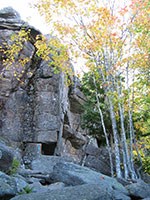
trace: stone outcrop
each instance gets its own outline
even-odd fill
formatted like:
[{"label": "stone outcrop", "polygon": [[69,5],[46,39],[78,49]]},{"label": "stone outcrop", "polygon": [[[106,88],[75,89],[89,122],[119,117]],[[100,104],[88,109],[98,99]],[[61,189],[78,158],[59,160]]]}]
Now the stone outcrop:
[{"label": "stone outcrop", "polygon": [[129,192],[130,196],[135,198],[138,199],[142,199],[150,197],[150,184],[146,184],[144,181],[140,180],[139,179],[136,183],[132,183],[132,184],[126,186],[126,187]]},{"label": "stone outcrop", "polygon": [[13,198],[11,199],[14,200],[27,200],[25,199],[31,200],[35,200],[33,199],[39,200],[43,200],[41,199],[48,200],[84,200],[84,199],[89,200],[96,200],[100,199],[107,200],[112,200],[112,198],[108,192],[101,189],[101,187],[94,184],[86,184],[86,185],[70,187],[64,188],[63,190],[51,191],[39,194],[34,194],[24,195]]},{"label": "stone outcrop", "polygon": [[96,172],[85,167],[82,167],[78,165],[71,163],[64,162],[60,162],[55,165],[52,174],[50,174],[50,178],[58,182],[62,182],[69,186],[73,186],[87,184],[95,184],[99,185],[102,189],[106,191],[108,190],[114,198],[115,200],[115,195],[119,193],[124,195],[128,195],[128,193],[126,189],[114,179],[97,172]]},{"label": "stone outcrop", "polygon": [[[23,47],[16,59],[15,63],[12,63],[9,67],[4,65],[2,61],[6,59],[6,56],[0,51],[0,72],[1,76],[0,85],[0,136],[11,141],[10,144],[14,143],[18,147],[22,150],[23,162],[27,165],[29,165],[33,159],[42,154],[47,155],[58,155],[70,157],[73,157],[75,161],[80,162],[82,158],[83,148],[87,141],[84,131],[80,128],[80,116],[83,111],[82,109],[82,105],[85,100],[84,96],[80,90],[80,85],[76,77],[71,77],[72,83],[71,87],[67,87],[64,80],[65,78],[63,73],[55,74],[52,67],[49,65],[49,61],[44,61],[36,55],[36,49],[34,45],[35,39],[37,35],[41,34],[40,32],[23,21],[21,20],[20,15],[10,7],[0,10],[0,45],[5,48],[4,43],[11,44],[11,36],[18,33],[20,29],[30,30],[29,36],[31,40],[24,42]],[[23,66],[17,61],[21,58],[29,58],[29,61]],[[13,74],[17,74],[18,80]]]},{"label": "stone outcrop", "polygon": [[8,200],[15,196],[17,192],[17,186],[15,180],[11,177],[7,175],[4,173],[0,172],[0,199],[3,200]]},{"label": "stone outcrop", "polygon": [[6,145],[0,142],[0,171],[7,172],[8,172],[12,165],[14,155],[13,154],[11,149],[6,146]]},{"label": "stone outcrop", "polygon": [[[85,149],[85,156],[86,154],[85,158],[84,165],[92,169],[96,169],[95,170],[109,176],[111,176],[111,173],[109,157],[108,151],[106,147],[103,147],[99,148],[95,146],[92,144],[88,144]],[[115,157],[112,155],[113,158]],[[113,161],[115,160],[114,158],[113,160]],[[115,172],[115,169],[114,170]]]},{"label": "stone outcrop", "polygon": [[[150,188],[149,184],[147,184],[140,180],[134,181],[134,183],[123,180],[118,180],[114,178],[109,177],[103,174],[82,166],[75,164],[71,162],[66,162],[63,158],[56,156],[51,161],[47,161],[47,165],[53,165],[48,168],[42,170],[42,167],[31,169],[33,170],[25,169],[20,169],[17,174],[9,176],[2,172],[0,172],[0,199],[5,200],[13,199],[14,200],[22,200],[26,199],[31,200],[36,198],[40,200],[45,199],[59,199],[57,200],[64,199],[68,200],[73,199],[84,200],[82,199],[91,200],[103,199],[110,200],[129,200],[138,199],[136,200],[144,199],[142,200],[149,199],[149,194]],[[36,162],[33,164],[37,165],[40,164]],[[40,163],[41,166],[44,163]]]}]

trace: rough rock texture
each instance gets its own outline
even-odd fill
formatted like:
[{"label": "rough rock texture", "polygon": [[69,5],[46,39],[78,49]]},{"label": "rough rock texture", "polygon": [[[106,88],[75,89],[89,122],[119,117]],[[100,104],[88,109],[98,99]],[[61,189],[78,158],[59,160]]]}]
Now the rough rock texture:
[{"label": "rough rock texture", "polygon": [[145,182],[150,184],[150,175],[145,173],[142,173],[141,176],[142,180]]},{"label": "rough rock texture", "polygon": [[[34,194],[24,195],[13,198],[11,199],[14,200],[27,200],[25,199],[31,200],[35,200],[33,199],[40,200],[61,200],[101,200],[99,199],[106,200],[115,200],[107,190],[103,190],[100,186],[93,184],[86,184],[86,185],[70,187],[64,188],[63,190],[51,191],[50,191],[46,193],[39,194]],[[128,199],[123,199],[125,200],[129,200],[130,198]]]},{"label": "rough rock texture", "polygon": [[13,176],[14,179],[16,183],[17,193],[19,193],[23,191],[24,189],[24,188],[28,187],[28,184],[25,178],[17,174]]},{"label": "rough rock texture", "polygon": [[15,196],[17,191],[16,183],[14,179],[11,177],[10,177],[4,173],[0,172],[0,199],[3,200],[9,200],[10,198]]},{"label": "rough rock texture", "polygon": [[131,197],[137,198],[138,199],[142,199],[150,197],[150,185],[145,183],[146,182],[144,182],[140,180],[138,180],[137,183],[133,183],[127,186],[126,187],[126,188],[128,191]]},{"label": "rough rock texture", "polygon": [[[6,59],[5,53],[4,55],[3,52],[0,52],[0,71],[1,75],[0,84],[1,85],[0,90],[0,107],[1,111],[0,118],[0,135],[11,140],[16,141],[21,141],[24,131],[25,127],[24,123],[26,123],[25,117],[27,114],[27,109],[29,105],[30,97],[29,99],[27,87],[29,83],[30,73],[34,72],[32,67],[33,63],[33,57],[35,50],[35,48],[31,42],[25,42],[22,49],[20,53],[16,58],[16,62],[11,65],[10,67],[3,65],[2,60]],[[12,43],[11,37],[13,34],[17,34],[20,29],[24,27],[28,29],[28,25],[23,22],[20,18],[19,14],[11,8],[8,7],[0,11],[0,45],[5,49],[4,43],[11,45]],[[21,66],[21,64],[17,61],[21,58],[30,58],[29,62],[25,66]],[[16,74],[21,77],[18,81],[13,74]],[[34,30],[31,26],[31,34]],[[34,31],[38,34],[40,32]]]},{"label": "rough rock texture", "polygon": [[[104,147],[100,148],[97,147],[92,144],[88,144],[85,149],[85,153],[86,155],[85,159],[85,163],[84,165],[92,169],[96,169],[95,170],[109,176],[111,176],[110,170],[111,172],[110,165],[109,156],[107,148]],[[115,172],[115,169],[114,170]]]},{"label": "rough rock texture", "polygon": [[0,171],[7,172],[8,172],[10,168],[12,165],[14,155],[13,154],[11,149],[9,148],[4,144],[3,145],[0,141]]},{"label": "rough rock texture", "polygon": [[[49,174],[53,172],[53,168],[58,162],[69,161],[69,160],[72,161],[72,160],[66,158],[55,156],[41,156],[36,159],[32,161],[34,162],[31,163],[31,169],[37,172]],[[44,162],[44,166],[43,164]]]},{"label": "rough rock texture", "polygon": [[[27,169],[21,168],[17,171],[17,175],[9,176],[2,172],[0,172],[0,200],[8,200],[15,196],[17,196],[13,199],[31,199],[36,198],[40,200],[41,199],[46,197],[48,199],[64,199],[68,200],[72,199],[79,200],[83,200],[87,199],[91,200],[95,199],[98,200],[102,199],[121,200],[136,200],[144,199],[148,200],[150,193],[150,186],[142,181],[138,180],[136,182],[132,183],[122,179],[117,179],[109,177],[103,174],[82,166],[75,164],[71,162],[65,162],[66,158],[55,156],[41,156],[32,162],[32,169]],[[27,195],[21,195],[30,191],[31,194]]]},{"label": "rough rock texture", "polygon": [[[24,42],[22,49],[16,57],[15,62],[8,67],[1,61],[6,59],[6,55],[1,51],[0,52],[0,98],[0,136],[4,138],[9,138],[10,141],[16,142],[16,146],[22,150],[23,160],[26,165],[30,165],[31,161],[37,156],[41,154],[48,155],[58,155],[62,156],[73,157],[75,161],[80,162],[82,158],[83,151],[83,147],[87,140],[84,132],[80,126],[80,116],[82,112],[82,105],[85,100],[84,96],[80,90],[80,85],[76,77],[71,77],[73,85],[68,88],[65,84],[65,78],[63,73],[55,74],[52,67],[49,66],[49,61],[45,61],[36,56],[36,49],[34,45],[35,38],[40,32],[20,19],[20,15],[10,7],[0,10],[0,44],[3,48],[7,48],[3,43],[12,44],[11,36],[18,33],[20,29],[30,30],[30,41]],[[23,67],[18,60],[28,58],[29,60]],[[16,74],[17,78],[13,75]],[[66,126],[69,128],[66,130]]]},{"label": "rough rock texture", "polygon": [[55,190],[64,189],[65,185],[64,183],[59,182],[52,184],[48,185],[44,185],[44,186],[39,182],[34,182],[33,184],[29,184],[31,185],[29,186],[33,188],[33,193],[41,193],[48,192],[52,190]]},{"label": "rough rock texture", "polygon": [[[119,194],[120,195],[120,199],[122,199],[125,197],[124,196],[128,196],[128,193],[126,189],[119,183],[114,179],[97,172],[96,172],[85,167],[82,167],[73,163],[61,162],[62,163],[57,163],[54,167],[54,169],[52,174],[50,174],[50,178],[53,180],[60,182],[62,182],[69,186],[73,186],[87,184],[96,184],[100,186],[103,190],[108,190],[114,198]],[[121,197],[121,193],[123,196],[123,197]],[[130,199],[129,196],[128,199]]]}]

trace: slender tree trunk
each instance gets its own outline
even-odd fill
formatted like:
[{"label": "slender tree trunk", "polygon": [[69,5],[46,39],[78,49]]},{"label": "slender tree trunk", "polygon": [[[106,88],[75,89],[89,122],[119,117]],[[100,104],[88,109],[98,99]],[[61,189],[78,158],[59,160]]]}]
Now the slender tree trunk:
[{"label": "slender tree trunk", "polygon": [[[140,171],[142,168],[142,159],[137,146],[135,135],[134,132],[135,134],[134,128],[133,126],[133,135],[134,133],[133,137],[135,138],[134,142],[134,146],[137,153],[137,154],[140,164],[139,169],[138,167],[137,172],[138,178],[141,178]],[[132,104],[131,108],[133,110],[131,110],[133,114],[134,106],[134,94],[135,90],[133,89],[135,89],[133,84],[132,91]],[[134,82],[135,76],[135,72],[133,69],[133,73],[132,78],[133,76],[132,82]]]},{"label": "slender tree trunk", "polygon": [[116,172],[117,178],[121,178],[122,177],[121,168],[120,154],[119,145],[118,133],[117,129],[117,125],[115,115],[113,104],[111,99],[110,98],[109,96],[108,99],[110,108],[108,109],[110,109],[110,113],[112,124],[113,133],[114,137],[115,153],[116,170]]},{"label": "slender tree trunk", "polygon": [[[110,83],[108,82],[112,82],[111,77],[108,76],[104,74],[103,70],[99,68],[99,73],[102,78],[103,82],[103,84],[106,84],[106,86],[104,86],[104,91],[108,101],[109,106],[110,116],[112,124],[113,136],[114,141],[115,157],[115,161],[116,175],[119,179],[120,178],[122,177],[121,168],[120,154],[119,143],[119,135],[118,135],[116,119],[115,114],[113,103],[112,97],[110,97],[109,92],[114,92],[113,90],[113,86],[109,86]],[[98,67],[97,58],[96,60],[95,58],[96,62],[95,62],[97,69]],[[105,65],[107,65],[107,59],[104,60],[106,61]],[[107,74],[107,68],[106,70],[106,74]]]},{"label": "slender tree trunk", "polygon": [[124,173],[124,177],[125,179],[129,178],[129,173],[127,161],[127,157],[126,142],[125,129],[124,129],[123,114],[122,109],[120,103],[118,103],[119,110],[120,114],[121,130],[121,137],[122,147],[123,161]]},{"label": "slender tree trunk", "polygon": [[108,99],[110,114],[112,125],[113,134],[114,138],[115,157],[116,167],[116,174],[118,178],[122,178],[121,165],[120,153],[119,144],[119,136],[117,126],[116,117],[114,107],[114,96],[113,94],[115,90],[114,83],[114,78],[111,73],[110,75],[106,75],[107,85],[106,83],[107,87],[106,89],[105,92],[106,90],[106,95]]},{"label": "slender tree trunk", "polygon": [[[122,96],[121,85],[120,88],[119,87],[118,82],[116,83],[117,87],[118,97],[119,97],[118,102],[118,106],[120,115],[121,131],[122,148],[123,158],[124,171],[124,175],[125,179],[129,178],[129,174],[131,173],[131,169],[129,156],[128,149],[127,141],[126,137],[126,133],[124,125],[125,121],[124,120],[124,111],[122,103],[119,102],[122,100]],[[121,80],[120,83],[121,84]]]},{"label": "slender tree trunk", "polygon": [[99,100],[97,88],[95,78],[93,73],[93,80],[95,88],[95,93],[97,102],[98,112],[99,110],[99,115],[101,120],[102,126],[106,141],[107,148],[109,156],[110,164],[111,171],[111,175],[112,177],[114,176],[113,165],[112,156],[111,147],[109,142],[108,135],[106,131],[104,120],[102,112],[100,105],[100,101]]},{"label": "slender tree trunk", "polygon": [[133,144],[135,139],[134,136],[134,131],[132,117],[131,106],[130,97],[129,82],[129,74],[128,63],[126,68],[127,78],[127,83],[128,99],[128,109],[129,123],[129,127],[130,143],[130,163],[132,172],[131,173],[131,178],[133,179],[137,179],[137,177],[134,166],[133,157]]}]

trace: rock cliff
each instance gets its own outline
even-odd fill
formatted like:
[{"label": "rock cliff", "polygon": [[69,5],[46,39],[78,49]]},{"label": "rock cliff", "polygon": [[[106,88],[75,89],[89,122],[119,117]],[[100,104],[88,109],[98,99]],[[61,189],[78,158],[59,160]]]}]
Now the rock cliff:
[{"label": "rock cliff", "polygon": [[[75,77],[71,77],[72,81],[72,86],[68,87],[65,84],[63,73],[55,74],[52,67],[49,66],[49,63],[36,56],[36,49],[34,45],[36,36],[42,33],[21,20],[20,16],[16,11],[9,7],[1,10],[0,13],[0,45],[3,49],[5,44],[11,44],[11,37],[15,32],[15,34],[23,28],[27,31],[30,30],[30,40],[24,43],[23,47],[15,61],[11,66],[4,65],[2,61],[6,60],[6,57],[1,50],[0,55],[0,71],[1,75],[0,84],[1,85],[0,90],[0,137],[7,139],[21,150],[25,164],[29,163],[34,158],[39,154],[50,155],[57,155],[72,157],[76,162],[80,162],[82,158],[82,147],[86,144],[87,140],[86,136],[84,136],[85,132],[80,128],[80,115],[82,111],[81,106],[85,99],[84,95],[82,93]],[[21,58],[29,58],[29,61],[23,66],[17,61]],[[17,74],[18,80],[13,74]]]}]

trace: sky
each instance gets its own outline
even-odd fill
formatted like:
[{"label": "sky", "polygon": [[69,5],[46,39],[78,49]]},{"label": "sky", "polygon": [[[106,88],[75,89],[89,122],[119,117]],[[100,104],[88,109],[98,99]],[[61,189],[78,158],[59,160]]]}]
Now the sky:
[{"label": "sky", "polygon": [[12,7],[17,11],[18,11],[21,16],[21,18],[25,21],[26,21],[31,25],[32,25],[36,28],[40,30],[41,32],[45,34],[48,33],[48,29],[46,24],[45,24],[44,20],[33,7],[32,9],[30,4],[35,0],[0,0],[0,9],[4,8],[5,7],[11,6]]}]

